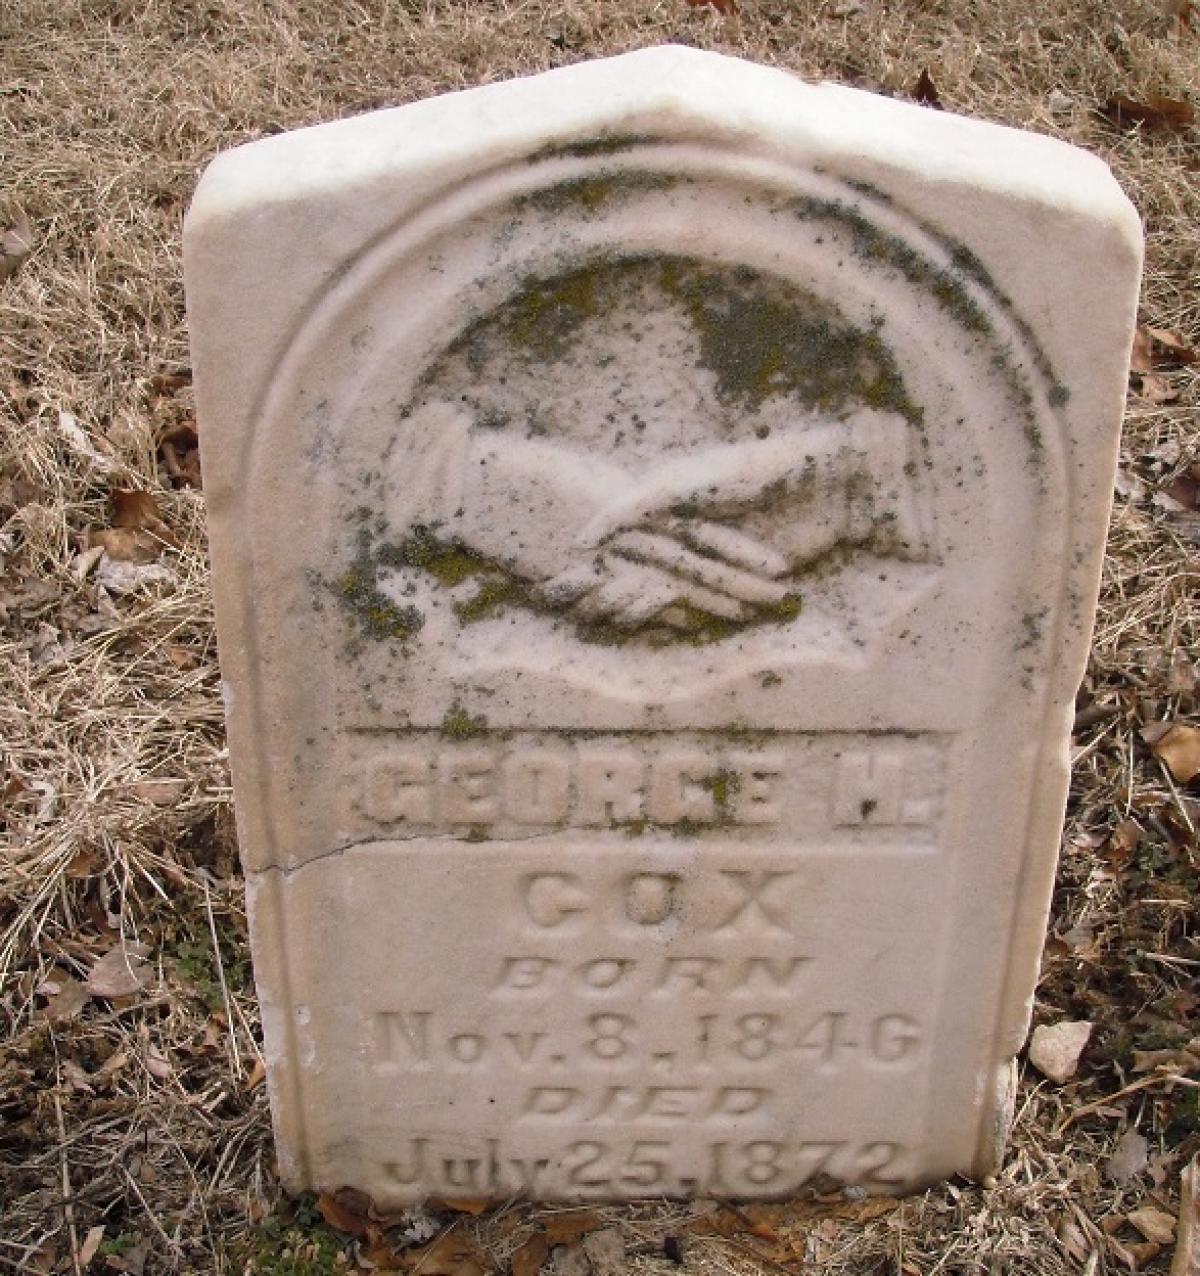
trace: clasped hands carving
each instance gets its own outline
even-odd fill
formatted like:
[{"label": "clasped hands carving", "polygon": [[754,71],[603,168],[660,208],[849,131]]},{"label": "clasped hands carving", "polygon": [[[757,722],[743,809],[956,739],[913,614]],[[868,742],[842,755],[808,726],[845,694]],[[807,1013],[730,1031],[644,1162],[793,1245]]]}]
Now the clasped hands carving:
[{"label": "clasped hands carving", "polygon": [[634,629],[681,603],[738,623],[782,613],[800,575],[838,549],[855,549],[915,562],[929,557],[909,455],[907,424],[901,417],[864,409],[842,421],[819,420],[774,430],[768,437],[665,455],[654,467],[636,473],[566,443],[474,426],[471,416],[455,405],[434,401],[410,416],[411,479],[400,485],[409,525],[426,525],[441,539],[463,545],[522,579],[541,600],[585,623],[599,620]]}]

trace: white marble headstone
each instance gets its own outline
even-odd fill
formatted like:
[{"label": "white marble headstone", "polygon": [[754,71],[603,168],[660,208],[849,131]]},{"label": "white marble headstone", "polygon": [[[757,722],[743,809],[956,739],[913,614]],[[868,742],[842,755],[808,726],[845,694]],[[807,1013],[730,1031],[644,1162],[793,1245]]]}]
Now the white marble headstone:
[{"label": "white marble headstone", "polygon": [[825,1177],[882,1191],[996,1167],[1008,1124],[1013,1059],[1025,1036],[1062,818],[1072,701],[1089,643],[1139,274],[1140,225],[1103,163],[1057,142],[683,48],[666,46],[264,140],[218,157],[203,179],[186,225],[186,270],[230,737],[277,1138],[285,1183],[294,1188],[355,1185],[386,1206],[438,1194],[556,1199],[673,1195],[776,1196]]}]

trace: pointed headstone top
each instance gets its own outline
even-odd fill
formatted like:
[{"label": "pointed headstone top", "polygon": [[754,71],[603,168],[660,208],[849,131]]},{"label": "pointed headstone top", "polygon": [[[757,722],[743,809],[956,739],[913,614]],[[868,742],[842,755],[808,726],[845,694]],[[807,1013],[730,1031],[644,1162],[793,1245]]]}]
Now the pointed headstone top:
[{"label": "pointed headstone top", "polygon": [[683,48],[667,46],[258,141],[216,160],[200,185],[186,231],[187,283],[231,745],[280,1160],[290,1186],[357,1186],[385,1205],[433,1196],[780,1196],[821,1174],[882,1191],[994,1168],[1007,1128],[1012,1062],[1026,1030],[1064,803],[1071,702],[1087,656],[1141,260],[1138,221],[1103,163],[1057,142]]}]

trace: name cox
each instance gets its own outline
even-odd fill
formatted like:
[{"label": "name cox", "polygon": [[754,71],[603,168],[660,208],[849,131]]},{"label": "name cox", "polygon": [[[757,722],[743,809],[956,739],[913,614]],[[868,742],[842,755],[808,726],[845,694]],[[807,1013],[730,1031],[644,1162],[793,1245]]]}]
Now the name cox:
[{"label": "name cox", "polygon": [[582,930],[588,921],[615,926],[619,930],[661,926],[686,916],[693,928],[718,934],[738,932],[792,934],[798,872],[788,869],[724,869],[690,876],[670,871],[644,871],[624,874],[610,881],[590,884],[577,872],[532,872],[521,878],[518,889],[524,916],[536,932]]}]

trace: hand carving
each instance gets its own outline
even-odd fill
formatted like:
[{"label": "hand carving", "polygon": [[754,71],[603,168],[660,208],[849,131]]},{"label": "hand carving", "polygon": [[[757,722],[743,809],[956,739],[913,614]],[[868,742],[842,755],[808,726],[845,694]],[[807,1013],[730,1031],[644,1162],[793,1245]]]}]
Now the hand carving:
[{"label": "hand carving", "polygon": [[858,550],[911,561],[927,559],[929,552],[903,417],[865,410],[842,421],[814,421],[776,430],[768,438],[718,445],[664,461],[643,477],[565,444],[475,428],[469,415],[453,405],[434,402],[410,420],[414,456],[413,479],[402,492],[410,524],[427,526],[439,540],[462,545],[524,582],[538,600],[583,622],[602,621],[633,629],[652,621],[670,623],[687,607],[733,622],[794,615],[797,581],[836,554]]}]

